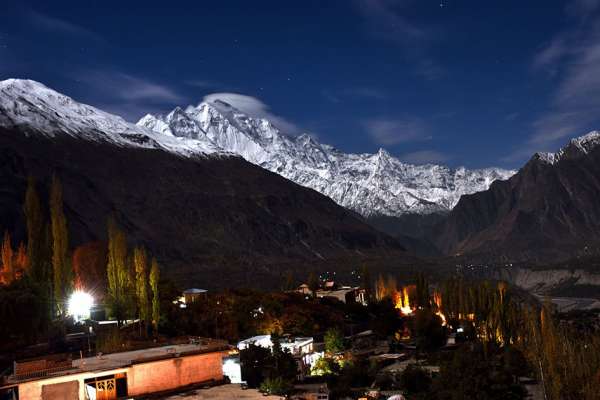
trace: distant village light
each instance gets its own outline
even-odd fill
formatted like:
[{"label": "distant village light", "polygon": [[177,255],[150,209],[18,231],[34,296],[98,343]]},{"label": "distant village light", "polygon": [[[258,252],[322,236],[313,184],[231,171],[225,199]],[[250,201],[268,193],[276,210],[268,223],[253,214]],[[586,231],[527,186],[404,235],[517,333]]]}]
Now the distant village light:
[{"label": "distant village light", "polygon": [[93,298],[90,294],[83,291],[74,291],[68,301],[68,310],[67,308],[68,315],[73,316],[76,321],[84,320],[90,318],[90,311],[94,304]]}]

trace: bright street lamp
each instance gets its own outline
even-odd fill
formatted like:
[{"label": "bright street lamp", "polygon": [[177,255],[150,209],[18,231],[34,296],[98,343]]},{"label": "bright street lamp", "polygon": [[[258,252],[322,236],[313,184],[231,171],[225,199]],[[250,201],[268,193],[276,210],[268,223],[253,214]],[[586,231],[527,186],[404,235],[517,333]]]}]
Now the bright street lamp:
[{"label": "bright street lamp", "polygon": [[90,311],[94,304],[93,298],[90,294],[83,291],[74,291],[68,301],[68,306],[67,311],[68,315],[73,316],[76,321],[84,320],[90,318]]}]

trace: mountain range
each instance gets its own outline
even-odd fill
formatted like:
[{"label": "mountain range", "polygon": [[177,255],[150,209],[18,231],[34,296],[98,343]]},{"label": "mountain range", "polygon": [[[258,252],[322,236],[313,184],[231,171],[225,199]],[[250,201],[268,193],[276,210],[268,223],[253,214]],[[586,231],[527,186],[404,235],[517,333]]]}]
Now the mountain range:
[{"label": "mountain range", "polygon": [[422,214],[447,213],[454,207],[462,195],[486,190],[493,181],[510,177],[515,171],[492,168],[471,170],[461,167],[454,169],[439,165],[413,165],[401,161],[382,149],[373,154],[353,154],[345,153],[329,145],[320,143],[308,134],[297,136],[288,136],[266,118],[254,118],[221,100],[216,99],[183,109],[178,107],[166,115],[146,115],[136,124],[171,138],[184,138],[205,148],[218,148],[223,151],[238,154],[248,161],[267,169],[303,186],[311,188],[331,198],[337,203],[368,218],[383,216],[398,217],[408,214]]},{"label": "mountain range", "polygon": [[500,260],[540,262],[564,260],[569,258],[599,255],[600,232],[600,132],[595,131],[571,140],[556,153],[536,153],[519,172],[506,181],[495,181],[487,191],[463,196],[445,220],[436,227],[431,237],[440,250],[447,254],[460,256],[467,255],[472,259],[483,261]]},{"label": "mountain range", "polygon": [[[600,135],[597,131],[573,140],[556,153],[537,153],[518,172],[493,168],[477,170],[405,163],[381,149],[376,154],[347,154],[308,135],[290,136],[266,119],[253,117],[218,99],[159,115],[146,115],[136,125],[70,98],[31,80],[9,80],[0,82],[1,172],[2,185],[0,221],[7,228],[16,227],[27,174],[35,174],[46,186],[52,173],[60,172],[74,189],[65,196],[77,240],[103,239],[106,215],[117,212],[135,242],[142,242],[184,271],[209,269],[228,264],[261,266],[271,271],[286,266],[337,262],[346,265],[353,259],[408,260],[406,250],[431,246],[438,254],[476,261],[554,261],[580,256],[595,256],[600,240]],[[408,230],[423,238],[416,241],[401,235]],[[394,233],[395,239],[379,231]],[[201,267],[185,265],[191,261]]]}]

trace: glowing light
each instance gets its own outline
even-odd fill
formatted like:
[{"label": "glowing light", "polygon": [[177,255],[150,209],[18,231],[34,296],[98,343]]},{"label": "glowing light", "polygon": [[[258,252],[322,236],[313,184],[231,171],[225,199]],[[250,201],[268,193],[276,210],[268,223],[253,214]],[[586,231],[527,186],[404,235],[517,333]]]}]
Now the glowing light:
[{"label": "glowing light", "polygon": [[440,318],[442,322],[442,326],[446,326],[447,325],[447,321],[445,315],[441,312],[442,306],[442,298],[441,293],[436,290],[433,295],[433,301],[437,309],[436,313],[435,314]]},{"label": "glowing light", "polygon": [[401,314],[406,316],[413,313],[413,309],[410,305],[409,292],[408,287],[403,287],[400,292],[396,292],[394,295],[395,299],[395,308],[400,310]]},{"label": "glowing light", "polygon": [[447,323],[445,315],[440,311],[438,310],[435,314],[440,318],[442,322],[442,326],[446,326]]},{"label": "glowing light", "polygon": [[68,315],[73,316],[76,321],[87,319],[90,317],[90,311],[94,304],[93,297],[89,294],[83,291],[74,291],[68,301],[68,310],[67,308]]}]

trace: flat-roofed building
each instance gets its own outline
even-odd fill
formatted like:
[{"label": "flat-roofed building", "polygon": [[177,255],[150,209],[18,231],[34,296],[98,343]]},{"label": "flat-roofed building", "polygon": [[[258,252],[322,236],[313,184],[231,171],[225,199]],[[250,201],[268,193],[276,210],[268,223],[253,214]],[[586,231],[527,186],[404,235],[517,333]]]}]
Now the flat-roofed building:
[{"label": "flat-roofed building", "polygon": [[[285,336],[281,336],[280,339],[280,345],[283,350],[288,350],[292,355],[297,356],[308,354],[313,352],[313,337],[297,337],[293,338]],[[240,351],[248,348],[251,344],[273,350],[273,343],[271,339],[271,335],[259,335],[240,341],[237,346]]]},{"label": "flat-roofed building", "polygon": [[198,343],[165,346],[78,359],[69,362],[52,360],[50,364],[42,359],[15,363],[13,374],[5,378],[0,394],[12,393],[14,399],[25,400],[109,400],[125,397],[131,397],[172,390],[197,384],[223,381],[222,359],[228,354],[229,347],[224,341],[203,340]]},{"label": "flat-roofed building", "polygon": [[344,303],[356,303],[364,305],[367,305],[366,296],[366,290],[359,287],[340,286],[342,287],[331,286],[331,287],[319,290],[315,293],[318,298],[333,298],[338,300]]}]

